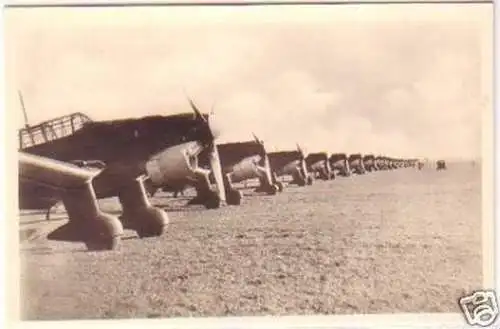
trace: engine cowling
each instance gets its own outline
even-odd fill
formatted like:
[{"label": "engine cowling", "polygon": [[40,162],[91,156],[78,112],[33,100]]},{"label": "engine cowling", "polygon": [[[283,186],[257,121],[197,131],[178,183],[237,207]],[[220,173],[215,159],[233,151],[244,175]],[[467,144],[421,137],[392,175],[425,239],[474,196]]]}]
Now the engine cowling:
[{"label": "engine cowling", "polygon": [[158,186],[179,181],[184,181],[189,178],[194,178],[194,173],[198,168],[198,154],[202,151],[203,147],[198,142],[187,142],[189,143],[180,144],[166,149],[152,157],[146,164],[146,171],[153,184]]},{"label": "engine cowling", "polygon": [[344,169],[346,166],[346,160],[342,160],[344,159],[336,161],[332,164],[333,168],[338,169]]},{"label": "engine cowling", "polygon": [[351,161],[351,165],[359,165],[361,161],[360,159],[355,159]]},{"label": "engine cowling", "polygon": [[315,163],[310,166],[312,171],[316,171],[321,170],[324,168],[324,160],[320,160],[322,161],[319,161]]},{"label": "engine cowling", "polygon": [[232,182],[238,182],[249,179],[256,178],[259,176],[259,168],[258,163],[261,158],[259,154],[254,156],[245,158],[238,163],[234,165],[232,169],[230,174],[230,178]]},{"label": "engine cowling", "polygon": [[294,161],[293,161],[284,166],[282,171],[284,175],[285,174],[289,174],[290,175],[295,173],[300,170],[301,165],[302,165],[300,160],[296,160]]}]

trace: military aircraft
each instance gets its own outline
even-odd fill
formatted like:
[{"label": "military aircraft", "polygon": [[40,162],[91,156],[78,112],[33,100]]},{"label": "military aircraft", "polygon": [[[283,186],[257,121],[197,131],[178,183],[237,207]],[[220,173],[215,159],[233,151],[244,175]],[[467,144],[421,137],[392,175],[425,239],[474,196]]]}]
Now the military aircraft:
[{"label": "military aircraft", "polygon": [[418,167],[420,162],[422,161],[417,158],[413,158],[408,160],[408,166],[411,167],[416,168]]},{"label": "military aircraft", "polygon": [[389,158],[391,168],[394,169],[398,169],[400,167],[401,163],[399,159],[392,157]]},{"label": "military aircraft", "polygon": [[273,181],[282,191],[283,187],[282,183],[278,181],[278,177],[288,175],[292,176],[292,180],[287,184],[296,184],[300,186],[310,185],[313,183],[313,179],[308,171],[304,153],[297,143],[297,150],[270,152],[268,154],[270,164],[272,172]]},{"label": "military aircraft", "polygon": [[436,170],[446,170],[447,168],[445,160],[437,160],[436,163]]},{"label": "military aircraft", "polygon": [[379,156],[374,157],[373,163],[377,170],[391,170],[412,167],[417,167],[421,170],[423,166],[423,162],[421,165],[421,160],[412,158],[411,159],[399,158],[384,156],[379,155]]},{"label": "military aircraft", "polygon": [[335,179],[335,173],[331,170],[328,153],[324,152],[319,152],[315,153],[310,153],[306,158],[307,169],[315,176],[320,179],[325,180]]},{"label": "military aircraft", "polygon": [[347,177],[351,175],[351,171],[347,155],[344,153],[333,153],[329,158],[330,165],[336,176],[337,175]]},{"label": "military aircraft", "polygon": [[[140,237],[161,235],[168,224],[168,216],[163,210],[154,207],[149,203],[144,184],[145,177],[157,183],[175,181],[181,177],[191,177],[199,188],[199,198],[203,198],[208,209],[218,207],[225,199],[220,162],[215,144],[216,133],[212,130],[207,119],[190,100],[193,113],[184,113],[167,116],[148,116],[137,119],[125,119],[95,122],[82,113],[75,113],[43,122],[35,126],[27,126],[19,130],[19,153],[20,209],[49,209],[60,200],[68,212],[69,222],[48,235],[48,239],[57,240],[84,241],[89,249],[114,249],[117,245],[124,227],[136,230]],[[117,196],[123,208],[121,222],[99,210],[96,199]],[[209,171],[196,167],[196,156],[205,150],[218,190],[212,192],[208,178]],[[101,168],[83,167],[93,162],[101,164]]]},{"label": "military aircraft", "polygon": [[376,156],[374,161],[376,165],[379,170],[389,170],[389,160],[387,157],[379,155],[380,156]]},{"label": "military aircraft", "polygon": [[[255,178],[259,179],[260,184],[255,190],[255,192],[263,192],[269,195],[275,195],[279,189],[273,182],[269,160],[263,141],[258,139],[254,134],[254,140],[242,142],[237,142],[217,144],[217,147],[223,174],[223,179],[227,204],[232,205],[241,205],[242,193],[231,184],[235,183],[242,182]],[[205,168],[209,164],[207,151],[200,153],[200,165]],[[211,179],[214,180],[211,174]]]},{"label": "military aircraft", "polygon": [[371,154],[366,154],[368,155],[364,155],[362,159],[365,170],[369,172],[376,171],[378,170],[378,168],[375,162],[375,156]]},{"label": "military aircraft", "polygon": [[354,153],[356,154],[351,154],[348,158],[349,165],[351,169],[352,172],[358,174],[358,175],[365,174],[366,170],[364,166],[363,159],[362,155],[359,153]]}]

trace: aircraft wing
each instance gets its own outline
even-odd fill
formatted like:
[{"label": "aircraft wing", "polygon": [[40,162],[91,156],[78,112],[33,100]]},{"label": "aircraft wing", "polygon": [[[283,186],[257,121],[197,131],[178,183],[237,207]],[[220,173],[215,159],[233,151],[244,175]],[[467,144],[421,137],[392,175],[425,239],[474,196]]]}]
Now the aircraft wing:
[{"label": "aircraft wing", "polygon": [[82,168],[72,164],[56,160],[41,156],[34,155],[23,152],[19,152],[19,197],[21,209],[44,209],[49,208],[60,200],[63,193],[69,189],[77,188],[89,182],[98,172],[93,170]]},{"label": "aircraft wing", "polygon": [[80,163],[76,164],[60,161],[45,157],[31,154],[23,152],[19,152],[19,177],[20,189],[19,193],[20,205],[22,209],[45,209],[49,208],[60,200],[62,195],[67,190],[80,187],[91,181],[98,198],[103,198],[115,195],[117,190],[122,186],[123,182],[127,182],[132,178],[136,178],[142,176],[144,165],[135,161],[125,161],[107,164],[103,169],[85,167]]}]

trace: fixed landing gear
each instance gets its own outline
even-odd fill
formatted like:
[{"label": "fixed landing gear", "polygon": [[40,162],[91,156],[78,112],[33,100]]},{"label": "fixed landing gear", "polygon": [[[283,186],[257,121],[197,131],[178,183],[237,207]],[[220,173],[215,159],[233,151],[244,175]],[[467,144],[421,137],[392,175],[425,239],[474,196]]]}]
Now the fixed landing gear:
[{"label": "fixed landing gear", "polygon": [[265,184],[267,185],[262,185],[255,189],[255,192],[263,192],[267,194],[268,195],[276,195],[279,190],[279,187],[276,185],[278,184]]},{"label": "fixed landing gear", "polygon": [[297,173],[296,173],[292,175],[292,179],[290,182],[290,184],[295,184],[301,187],[305,186],[307,182],[301,174]]},{"label": "fixed landing gear", "polygon": [[319,177],[316,177],[322,180],[326,180],[325,181],[330,179],[330,175],[326,170],[322,171],[324,170],[320,171],[317,175]]},{"label": "fixed landing gear", "polygon": [[243,197],[242,192],[233,188],[231,188],[226,190],[226,200],[228,205],[241,205],[242,199]]},{"label": "fixed landing gear", "polygon": [[276,173],[273,173],[272,176],[273,180],[273,184],[277,187],[278,191],[277,189],[278,192],[283,192],[284,188],[284,187],[283,183],[278,180],[278,177]]},{"label": "fixed landing gear", "polygon": [[196,172],[196,181],[194,185],[197,195],[186,204],[191,205],[203,205],[207,209],[218,209],[221,205],[221,199],[219,193],[210,189],[210,181],[209,174],[204,171]]},{"label": "fixed landing gear", "polygon": [[90,183],[79,189],[66,192],[62,200],[68,214],[70,221],[46,236],[50,240],[84,242],[89,250],[112,250],[117,248],[123,234],[123,225],[117,217],[103,212],[99,209],[94,189]]},{"label": "fixed landing gear", "polygon": [[291,184],[295,184],[301,187],[305,186],[306,185],[306,181],[302,179],[298,180],[293,180],[289,183]]},{"label": "fixed landing gear", "polygon": [[110,250],[114,250],[118,248],[121,240],[121,236],[123,233],[123,227],[120,221],[114,216],[108,214],[102,213],[97,220],[88,222],[84,227],[86,238],[85,236],[84,242],[89,251]]},{"label": "fixed landing gear", "polygon": [[202,192],[198,191],[196,192],[198,192],[197,196],[192,199],[188,202],[188,205],[203,205],[208,209],[216,209],[220,207],[221,201],[220,197],[219,196],[216,192],[210,190]]},{"label": "fixed landing gear", "polygon": [[227,175],[223,175],[223,183],[225,191],[226,197],[226,201],[228,205],[241,205],[243,197],[243,196],[242,192],[234,188],[232,185],[231,179],[229,174],[225,174]]},{"label": "fixed landing gear", "polygon": [[85,219],[72,220],[68,223],[60,227],[48,235],[49,240],[65,241],[80,242],[84,242],[89,251],[113,250],[118,248],[121,240],[121,236],[123,233],[123,227],[120,221],[117,217],[105,213],[101,213],[93,218],[88,217]]},{"label": "fixed landing gear", "polygon": [[140,238],[159,236],[162,235],[169,222],[167,213],[161,209],[152,206],[147,197],[143,183],[139,178],[129,184],[120,191],[118,196],[123,209],[123,213],[121,217],[124,227],[135,230]]},{"label": "fixed landing gear", "polygon": [[265,193],[268,195],[275,195],[279,191],[279,187],[277,183],[273,183],[273,179],[272,178],[269,182],[266,177],[260,177],[259,180],[260,184],[254,191],[258,193]]},{"label": "fixed landing gear", "polygon": [[342,176],[343,177],[350,177],[351,175],[351,171],[349,170],[350,171],[346,170],[343,169],[339,171],[338,175]]}]

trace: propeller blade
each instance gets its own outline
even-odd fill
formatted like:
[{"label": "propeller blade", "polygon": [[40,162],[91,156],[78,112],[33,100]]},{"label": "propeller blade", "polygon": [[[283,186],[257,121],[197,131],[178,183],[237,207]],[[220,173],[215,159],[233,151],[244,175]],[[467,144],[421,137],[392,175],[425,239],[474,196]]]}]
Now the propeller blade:
[{"label": "propeller blade", "polygon": [[214,139],[216,139],[220,137],[221,133],[221,128],[217,121],[217,119],[213,113],[212,113],[208,115],[207,121],[206,121],[208,125]]},{"label": "propeller blade", "polygon": [[215,106],[215,103],[217,102],[214,102],[211,109],[210,113],[211,115],[215,114],[214,110]]},{"label": "propeller blade", "polygon": [[307,165],[305,159],[302,159],[301,164],[301,168],[303,172],[304,177],[306,180],[309,175],[308,168],[307,170]]},{"label": "propeller blade", "polygon": [[191,107],[195,114],[196,119],[197,119],[201,120],[206,121],[201,112],[194,103],[190,97],[186,96],[187,97]]},{"label": "propeller blade", "polygon": [[224,203],[226,202],[226,198],[223,179],[222,172],[222,168],[217,147],[215,143],[214,143],[212,147],[212,149],[210,153],[210,163],[211,169],[213,173],[216,185],[217,191],[219,195],[220,200]]},{"label": "propeller blade", "polygon": [[297,145],[298,150],[304,159],[305,157],[306,159],[307,155],[306,152],[302,149],[298,143],[296,143]]},{"label": "propeller blade", "polygon": [[263,145],[264,143],[264,141],[259,139],[255,134],[256,133],[252,132],[253,137],[256,142]]},{"label": "propeller blade", "polygon": [[296,144],[297,149],[302,155],[304,153],[299,144],[297,142]]},{"label": "propeller blade", "polygon": [[253,137],[255,141],[259,142],[259,140],[255,134],[256,133],[252,132]]},{"label": "propeller blade", "polygon": [[266,171],[266,176],[268,177],[269,183],[270,181],[272,185],[273,180],[272,179],[272,172],[271,174],[272,169],[271,167],[269,158],[267,154],[265,156],[265,162],[264,160]]}]

